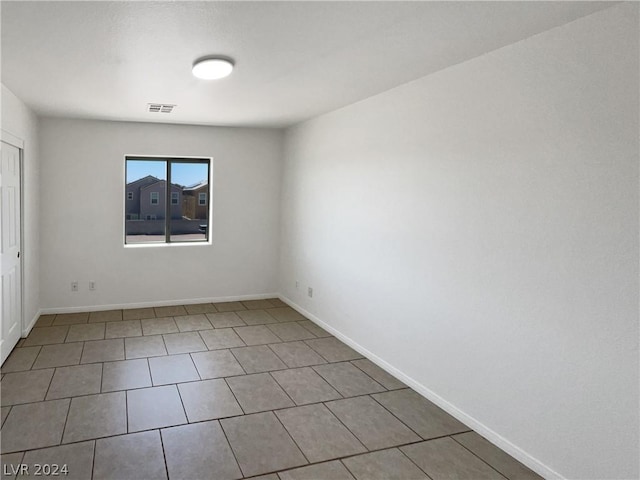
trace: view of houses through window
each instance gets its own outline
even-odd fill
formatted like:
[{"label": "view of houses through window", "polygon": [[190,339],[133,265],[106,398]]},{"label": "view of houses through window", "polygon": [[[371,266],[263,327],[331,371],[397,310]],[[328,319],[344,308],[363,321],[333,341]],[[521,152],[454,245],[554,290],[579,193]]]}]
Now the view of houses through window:
[{"label": "view of houses through window", "polygon": [[125,213],[125,244],[189,242],[207,241],[209,233],[209,203],[210,193],[209,179],[210,159],[201,159],[136,157],[126,157]]}]

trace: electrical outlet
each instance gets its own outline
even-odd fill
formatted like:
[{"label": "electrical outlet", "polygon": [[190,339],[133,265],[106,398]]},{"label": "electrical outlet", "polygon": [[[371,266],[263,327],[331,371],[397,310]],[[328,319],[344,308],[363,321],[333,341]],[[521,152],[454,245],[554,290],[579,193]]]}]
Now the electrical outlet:
[{"label": "electrical outlet", "polygon": [[313,289],[312,287],[308,287],[308,295],[309,297],[313,297]]},{"label": "electrical outlet", "polygon": [[94,281],[90,281],[89,284],[89,290],[92,291],[96,290],[96,282]]},{"label": "electrical outlet", "polygon": [[71,282],[71,291],[73,292],[77,292],[79,290],[79,286],[78,281],[75,281]]}]

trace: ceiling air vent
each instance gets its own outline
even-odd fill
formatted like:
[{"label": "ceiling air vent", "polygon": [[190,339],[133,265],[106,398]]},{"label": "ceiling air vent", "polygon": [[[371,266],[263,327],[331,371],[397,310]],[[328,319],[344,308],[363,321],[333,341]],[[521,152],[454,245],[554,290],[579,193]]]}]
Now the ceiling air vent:
[{"label": "ceiling air vent", "polygon": [[151,113],[172,113],[173,110],[176,105],[170,104],[148,103],[148,111]]}]

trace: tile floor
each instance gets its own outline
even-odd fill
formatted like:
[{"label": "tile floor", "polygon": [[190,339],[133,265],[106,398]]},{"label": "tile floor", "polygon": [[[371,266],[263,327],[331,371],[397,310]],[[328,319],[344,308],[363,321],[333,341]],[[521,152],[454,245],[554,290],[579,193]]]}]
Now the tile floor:
[{"label": "tile floor", "polygon": [[337,479],[539,479],[537,475],[288,306],[276,299],[41,316],[28,338],[21,340],[1,369],[1,454],[3,478],[15,478],[14,469],[25,464],[33,477],[38,465],[66,465],[68,479],[236,479],[254,477],[264,480]]}]

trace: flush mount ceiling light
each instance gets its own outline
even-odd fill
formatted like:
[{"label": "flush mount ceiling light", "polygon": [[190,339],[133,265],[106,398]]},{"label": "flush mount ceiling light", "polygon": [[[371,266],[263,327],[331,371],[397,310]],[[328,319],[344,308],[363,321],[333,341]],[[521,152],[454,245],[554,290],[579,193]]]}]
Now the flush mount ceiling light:
[{"label": "flush mount ceiling light", "polygon": [[224,78],[232,72],[234,66],[231,59],[223,57],[206,57],[197,60],[194,62],[192,70],[194,76],[201,79],[211,80]]}]

